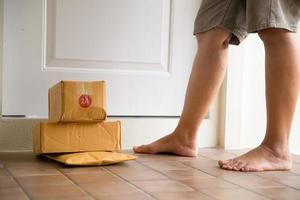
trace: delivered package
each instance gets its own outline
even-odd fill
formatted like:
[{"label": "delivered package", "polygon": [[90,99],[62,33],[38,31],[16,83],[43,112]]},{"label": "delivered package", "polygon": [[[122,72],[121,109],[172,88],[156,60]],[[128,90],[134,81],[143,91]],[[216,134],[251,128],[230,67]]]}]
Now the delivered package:
[{"label": "delivered package", "polygon": [[112,122],[90,123],[64,123],[46,122],[42,122],[38,124],[33,127],[33,151],[36,153],[63,153],[72,152],[95,151],[117,151],[121,150],[121,128],[120,121],[116,121]]},{"label": "delivered package", "polygon": [[80,165],[84,166],[89,165],[108,165],[117,163],[125,161],[132,160],[136,159],[136,157],[131,155],[126,154],[117,152],[83,152],[81,153],[77,153],[57,154],[46,154],[42,155],[44,156],[55,161],[63,163],[67,165]]},{"label": "delivered package", "polygon": [[55,122],[87,122],[102,121],[106,119],[106,112],[105,81],[89,81],[91,82],[83,81],[61,81],[49,89],[48,93],[49,115],[49,120]]}]

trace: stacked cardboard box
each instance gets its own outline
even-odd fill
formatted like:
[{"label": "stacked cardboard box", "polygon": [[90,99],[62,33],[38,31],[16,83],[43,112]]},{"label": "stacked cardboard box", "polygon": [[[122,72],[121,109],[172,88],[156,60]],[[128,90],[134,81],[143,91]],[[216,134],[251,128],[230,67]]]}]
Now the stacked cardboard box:
[{"label": "stacked cardboard box", "polygon": [[66,153],[77,152],[100,151],[117,151],[121,150],[121,132],[120,121],[106,122],[106,115],[105,82],[103,81],[84,82],[66,81],[61,81],[49,89],[48,98],[49,96],[49,117],[48,122],[41,122],[33,127],[33,149],[35,153]]}]

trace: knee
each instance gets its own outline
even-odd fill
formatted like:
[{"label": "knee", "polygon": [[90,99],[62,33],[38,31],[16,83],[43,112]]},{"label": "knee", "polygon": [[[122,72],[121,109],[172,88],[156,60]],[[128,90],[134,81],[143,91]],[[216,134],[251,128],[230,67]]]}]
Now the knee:
[{"label": "knee", "polygon": [[204,46],[204,45],[209,49],[223,49],[228,48],[229,42],[231,37],[231,33],[229,30],[219,27],[217,27],[205,32],[199,33],[196,35],[198,44],[198,47]]},{"label": "knee", "polygon": [[289,35],[290,35],[288,30],[276,28],[271,28],[269,29],[265,29],[258,32],[258,34],[261,40],[263,41],[264,45],[266,45],[279,44],[283,42],[285,43],[289,41],[290,40]]}]

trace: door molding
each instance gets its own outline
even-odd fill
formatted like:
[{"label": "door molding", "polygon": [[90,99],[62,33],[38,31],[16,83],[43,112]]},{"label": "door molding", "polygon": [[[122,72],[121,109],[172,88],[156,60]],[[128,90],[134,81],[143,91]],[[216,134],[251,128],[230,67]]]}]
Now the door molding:
[{"label": "door molding", "polygon": [[80,58],[82,59],[58,58],[56,55],[56,34],[57,28],[56,16],[57,0],[43,0],[42,45],[42,64],[41,71],[68,72],[111,72],[115,73],[119,71],[128,72],[144,72],[142,71],[153,72],[162,75],[168,75],[170,72],[170,40],[172,29],[171,25],[173,20],[172,17],[172,0],[161,0],[162,8],[161,31],[160,57],[159,62],[155,61],[131,60],[93,59]]}]

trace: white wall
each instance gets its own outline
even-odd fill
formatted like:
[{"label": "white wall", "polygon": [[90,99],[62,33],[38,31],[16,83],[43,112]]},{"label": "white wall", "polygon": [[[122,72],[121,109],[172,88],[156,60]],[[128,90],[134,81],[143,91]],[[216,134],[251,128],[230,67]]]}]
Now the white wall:
[{"label": "white wall", "polygon": [[263,45],[257,35],[250,35],[245,41],[244,52],[243,81],[242,86],[243,84],[242,97],[242,114],[241,143],[241,147],[253,147],[257,145],[262,141],[265,131],[266,115],[265,100],[265,96],[264,89],[265,91],[264,72],[264,52]]}]

